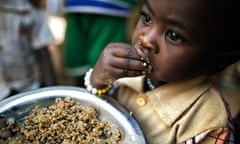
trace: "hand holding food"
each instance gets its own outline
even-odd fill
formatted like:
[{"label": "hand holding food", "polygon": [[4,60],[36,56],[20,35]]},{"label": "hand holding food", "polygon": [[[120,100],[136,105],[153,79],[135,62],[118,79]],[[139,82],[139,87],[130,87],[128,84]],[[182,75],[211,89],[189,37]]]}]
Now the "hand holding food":
[{"label": "hand holding food", "polygon": [[123,43],[111,43],[104,49],[98,61],[95,66],[91,76],[91,83],[93,86],[97,88],[101,88],[111,84],[116,80],[123,77],[133,77],[143,75],[151,71],[151,66],[148,62],[147,60],[146,60],[137,53],[136,49],[132,45]]}]

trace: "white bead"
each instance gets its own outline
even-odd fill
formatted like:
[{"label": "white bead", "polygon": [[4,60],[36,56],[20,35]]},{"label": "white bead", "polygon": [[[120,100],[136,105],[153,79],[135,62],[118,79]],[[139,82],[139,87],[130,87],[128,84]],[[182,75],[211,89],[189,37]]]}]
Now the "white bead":
[{"label": "white bead", "polygon": [[89,85],[86,87],[88,91],[91,91],[93,87],[90,85]]},{"label": "white bead", "polygon": [[97,89],[95,88],[93,88],[91,92],[93,93],[91,94],[97,94]]},{"label": "white bead", "polygon": [[87,71],[84,78],[84,84],[87,90],[91,93],[95,95],[97,94],[97,89],[92,86],[90,80],[93,69],[91,69],[93,68],[89,69],[88,73]]}]

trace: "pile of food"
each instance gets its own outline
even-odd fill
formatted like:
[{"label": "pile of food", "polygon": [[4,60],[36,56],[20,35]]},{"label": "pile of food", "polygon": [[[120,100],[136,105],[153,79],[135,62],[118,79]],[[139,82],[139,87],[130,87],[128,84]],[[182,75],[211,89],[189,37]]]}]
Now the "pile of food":
[{"label": "pile of food", "polygon": [[66,144],[94,144],[92,143],[101,144],[119,144],[123,133],[118,129],[116,125],[109,121],[105,120],[100,120],[99,115],[96,110],[92,107],[88,106],[84,106],[79,103],[75,102],[70,98],[56,98],[55,103],[47,107],[36,106],[26,118],[25,116],[24,125],[25,126],[19,127],[15,121],[8,121],[5,127],[0,128],[0,143],[28,144],[33,143],[43,144],[50,143],[59,144],[57,143]]}]

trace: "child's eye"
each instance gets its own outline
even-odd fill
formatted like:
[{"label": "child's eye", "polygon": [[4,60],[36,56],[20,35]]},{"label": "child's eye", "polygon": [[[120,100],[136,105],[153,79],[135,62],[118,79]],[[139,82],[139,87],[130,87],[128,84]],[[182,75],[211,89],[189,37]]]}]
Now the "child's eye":
[{"label": "child's eye", "polygon": [[148,25],[152,24],[152,22],[151,17],[144,12],[142,11],[140,11],[141,18],[144,25]]},{"label": "child's eye", "polygon": [[179,34],[171,30],[169,30],[168,32],[167,30],[166,36],[169,41],[175,44],[179,44],[184,42],[184,38]]}]

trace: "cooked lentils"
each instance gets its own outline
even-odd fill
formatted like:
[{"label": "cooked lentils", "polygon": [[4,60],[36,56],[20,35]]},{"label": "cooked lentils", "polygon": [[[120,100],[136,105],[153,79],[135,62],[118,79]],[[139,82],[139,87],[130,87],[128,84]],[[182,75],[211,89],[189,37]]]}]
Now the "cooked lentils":
[{"label": "cooked lentils", "polygon": [[[116,125],[106,120],[99,120],[99,115],[96,110],[92,107],[88,106],[84,106],[80,104],[75,102],[70,98],[56,98],[55,103],[47,107],[36,106],[31,112],[25,119],[23,128],[18,126],[15,121],[9,121],[5,127],[0,129],[0,143],[17,144],[28,144],[32,143],[37,144],[79,144],[116,144],[120,143],[121,137],[121,132]],[[6,136],[7,134],[12,136]]]}]

